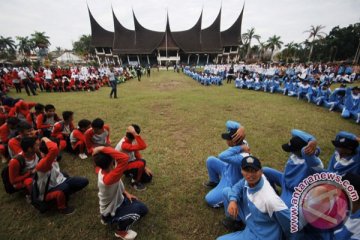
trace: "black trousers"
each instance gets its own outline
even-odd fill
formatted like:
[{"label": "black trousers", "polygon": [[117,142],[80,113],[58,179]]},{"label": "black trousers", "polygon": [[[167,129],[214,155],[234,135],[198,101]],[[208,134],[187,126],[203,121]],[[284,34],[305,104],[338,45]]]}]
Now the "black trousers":
[{"label": "black trousers", "polygon": [[35,95],[36,95],[36,93],[34,87],[32,83],[29,79],[23,79],[22,82],[26,91],[28,96],[30,96],[30,90],[32,94]]}]

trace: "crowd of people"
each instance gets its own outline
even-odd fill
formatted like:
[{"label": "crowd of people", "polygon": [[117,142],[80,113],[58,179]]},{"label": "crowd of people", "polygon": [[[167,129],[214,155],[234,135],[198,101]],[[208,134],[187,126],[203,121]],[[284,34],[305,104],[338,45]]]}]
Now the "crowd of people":
[{"label": "crowd of people", "polygon": [[[291,133],[291,139],[282,145],[282,150],[290,154],[283,172],[267,167],[263,167],[260,159],[252,155],[249,144],[245,139],[245,128],[240,123],[233,121],[226,121],[227,132],[221,135],[222,139],[226,140],[228,148],[216,157],[212,156],[206,160],[209,181],[205,182],[204,186],[211,189],[205,197],[206,203],[213,208],[225,208],[225,217],[223,224],[231,233],[217,238],[221,240],[250,239],[330,239],[340,240],[349,239],[356,239],[360,232],[359,220],[360,214],[360,201],[358,197],[353,203],[350,215],[347,219],[341,219],[336,227],[328,230],[314,227],[311,223],[299,219],[299,231],[295,233],[290,232],[290,209],[294,203],[293,199],[295,190],[304,179],[317,173],[332,173],[342,177],[343,181],[348,180],[358,193],[360,189],[360,156],[359,137],[351,133],[342,131],[337,134],[332,141],[334,152],[326,168],[319,157],[321,152],[315,137],[303,131],[294,129]],[[320,203],[331,209],[324,212],[338,211],[337,204],[343,204],[326,198]],[[278,187],[281,187],[281,195],[278,194]],[[318,211],[322,207],[318,203]],[[322,195],[323,191],[318,194]]]},{"label": "crowd of people", "polygon": [[110,79],[111,72],[115,73],[114,81],[117,83],[122,83],[132,78],[137,77],[139,81],[146,70],[149,77],[150,73],[149,69],[145,70],[139,66],[135,67],[130,66],[126,67],[118,67],[104,66],[96,67],[92,66],[54,67],[41,67],[36,70],[31,66],[27,67],[5,67],[0,69],[0,92],[5,93],[9,92],[11,88],[15,89],[17,93],[21,93],[24,88],[28,96],[36,95],[40,92],[67,92],[90,91],[95,91],[104,86],[112,86],[109,77]]},{"label": "crowd of people", "polygon": [[110,134],[110,129],[100,117],[91,121],[87,119],[80,119],[76,125],[74,119],[75,112],[65,111],[59,116],[54,105],[29,102],[20,99],[16,99],[2,95],[1,100],[0,147],[0,156],[6,167],[2,169],[2,180],[7,193],[23,192],[27,201],[40,211],[45,212],[56,206],[59,213],[68,215],[74,212],[75,208],[69,205],[70,195],[83,189],[88,185],[89,181],[86,177],[76,176],[68,176],[61,167],[61,162],[69,160],[63,157],[63,152],[77,156],[83,160],[92,157],[96,172],[101,219],[102,224],[116,225],[115,236],[123,239],[130,240],[135,238],[137,233],[130,229],[132,225],[148,213],[148,208],[133,195],[127,192],[121,178],[124,174],[128,178],[131,186],[138,191],[146,190],[145,183],[152,181],[152,173],[139,151],[146,149],[147,145],[141,134],[141,127],[133,123],[127,128],[122,139],[117,143],[116,147],[111,147]]},{"label": "crowd of people", "polygon": [[[203,72],[197,72],[189,67],[184,67],[184,73],[206,86],[213,85],[222,85],[222,81],[226,78],[228,84],[235,78],[235,88],[274,93],[280,93],[287,96],[296,97],[299,99],[304,99],[310,103],[325,107],[332,111],[340,111],[343,118],[351,118],[360,124],[360,87],[355,85],[360,79],[360,71],[359,66],[344,66],[310,65],[308,66],[300,64],[299,65],[283,66],[242,65],[209,65],[205,67]],[[331,85],[337,83],[341,84],[337,88],[331,90]]]}]

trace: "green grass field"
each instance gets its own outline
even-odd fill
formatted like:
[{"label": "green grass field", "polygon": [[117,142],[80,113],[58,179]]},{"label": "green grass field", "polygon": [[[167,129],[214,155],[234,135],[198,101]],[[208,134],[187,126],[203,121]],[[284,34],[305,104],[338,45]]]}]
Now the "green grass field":
[{"label": "green grass field", "polygon": [[[166,240],[179,239],[213,239],[227,232],[219,222],[224,216],[223,209],[212,209],[206,206],[204,197],[208,190],[201,185],[207,178],[205,161],[208,156],[218,154],[227,148],[226,143],[220,138],[220,134],[225,131],[225,122],[229,119],[238,121],[246,127],[247,139],[254,155],[260,158],[264,166],[272,166],[282,171],[288,155],[282,151],[281,145],[289,140],[291,129],[298,128],[313,134],[317,139],[322,151],[320,156],[326,166],[334,149],[330,141],[338,131],[345,130],[360,135],[360,127],[352,121],[342,119],[339,113],[330,112],[326,109],[278,94],[274,95],[265,93],[235,89],[234,85],[204,87],[183,74],[178,74],[171,71],[153,71],[151,78],[144,77],[140,83],[134,79],[118,86],[119,99],[109,99],[110,88],[106,87],[97,92],[63,93],[41,93],[35,97],[27,97],[25,93],[17,96],[13,91],[10,95],[45,104],[51,103],[55,105],[59,114],[65,110],[75,111],[75,122],[83,118],[93,119],[100,116],[110,125],[112,145],[116,144],[124,134],[127,126],[134,122],[141,126],[143,135],[149,146],[142,154],[154,173],[154,179],[145,192],[137,192],[128,187],[129,191],[137,196],[148,205],[150,212],[143,220],[134,227],[139,240],[150,239]],[[28,204],[22,194],[7,195],[4,190],[0,191],[0,239],[114,239],[114,233],[110,228],[100,224],[97,191],[97,180],[91,159],[84,160],[65,154],[60,165],[62,169],[72,175],[86,176],[91,182],[87,188],[71,197],[70,204],[76,208],[76,213],[70,216],[61,216],[54,211],[41,215]]]}]

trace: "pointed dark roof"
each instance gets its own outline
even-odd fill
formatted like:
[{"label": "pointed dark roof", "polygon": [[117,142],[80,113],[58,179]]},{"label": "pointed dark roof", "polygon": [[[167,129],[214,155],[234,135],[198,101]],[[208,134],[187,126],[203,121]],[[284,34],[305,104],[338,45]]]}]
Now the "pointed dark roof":
[{"label": "pointed dark roof", "polygon": [[170,27],[169,18],[167,15],[166,29],[164,33],[150,30],[142,26],[133,12],[133,17],[135,30],[128,29],[123,26],[116,17],[113,10],[114,32],[107,31],[99,25],[92,15],[88,7],[90,19],[92,35],[92,45],[95,47],[108,47],[113,49],[113,54],[151,54],[154,50],[167,48],[170,49],[180,49],[186,53],[221,53],[224,46],[237,46],[241,44],[241,28],[244,6],[241,13],[233,25],[225,31],[220,32],[221,16],[221,10],[212,24],[206,29],[201,30],[202,18],[202,11],[198,20],[194,26],[188,30],[176,32],[172,32]]},{"label": "pointed dark roof", "polygon": [[221,17],[221,8],[216,19],[215,20],[208,28],[201,30],[201,48],[202,52],[209,53],[221,53],[223,49],[222,50],[221,37],[220,29]]},{"label": "pointed dark roof", "polygon": [[172,32],[172,35],[175,41],[179,47],[180,48],[185,52],[190,53],[197,53],[201,51],[201,29],[202,15],[202,11],[201,14],[197,22],[193,27],[188,30],[176,32]]},{"label": "pointed dark roof", "polygon": [[148,54],[152,53],[159,45],[161,42],[165,34],[164,32],[160,32],[149,30],[142,26],[137,19],[133,11],[134,24],[135,26],[135,45],[139,53]]},{"label": "pointed dark roof", "polygon": [[232,26],[226,30],[222,32],[221,33],[221,37],[222,45],[223,47],[228,46],[237,46],[242,44],[241,37],[241,30],[243,14],[245,3],[239,16]]},{"label": "pointed dark roof", "polygon": [[91,41],[91,45],[95,47],[110,47],[110,49],[113,45],[114,33],[110,31],[105,30],[95,19],[90,11],[89,7],[88,10],[90,19],[91,29],[91,37],[92,35]]},{"label": "pointed dark roof", "polygon": [[161,42],[158,47],[160,49],[167,49],[165,48],[172,49],[179,49],[178,45],[177,44],[174,39],[170,30],[169,18],[167,14],[167,18],[166,27],[165,33]]},{"label": "pointed dark roof", "polygon": [[124,27],[119,21],[116,17],[115,13],[113,11],[114,31],[113,52],[116,54],[124,54],[129,53],[136,52],[135,37],[135,32],[134,30],[130,30]]}]

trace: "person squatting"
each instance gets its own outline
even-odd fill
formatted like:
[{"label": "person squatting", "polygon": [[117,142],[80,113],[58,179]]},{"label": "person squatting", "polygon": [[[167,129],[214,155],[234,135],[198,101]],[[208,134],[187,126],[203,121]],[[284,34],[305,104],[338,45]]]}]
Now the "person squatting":
[{"label": "person squatting", "polygon": [[[127,191],[121,179],[124,174],[129,180],[133,190],[140,191],[146,190],[145,184],[151,182],[153,174],[139,151],[147,149],[147,144],[141,134],[141,129],[139,125],[133,124],[128,127],[124,133],[124,137],[118,142],[115,148],[111,147],[110,128],[102,119],[97,118],[92,121],[85,119],[81,119],[75,128],[74,119],[75,112],[69,111],[63,111],[60,118],[57,113],[55,106],[51,104],[44,105],[40,103],[29,102],[19,99],[13,99],[9,97],[3,97],[1,103],[4,110],[0,130],[0,155],[5,166],[1,173],[4,186],[7,193],[12,194],[16,192],[24,193],[26,201],[42,213],[56,208],[60,214],[69,215],[75,213],[75,208],[69,205],[71,195],[82,190],[90,183],[86,177],[68,175],[61,166],[61,161],[73,161],[77,155],[79,159],[84,160],[91,156],[94,164],[97,178],[98,194],[101,219],[102,224],[115,226],[115,236],[125,240],[136,239],[137,233],[130,228],[148,213],[148,207],[136,197]],[[73,159],[63,159],[62,154],[65,150],[69,154],[75,155]],[[81,198],[82,194],[76,197]]]},{"label": "person squatting", "polygon": [[[291,138],[281,146],[283,151],[287,152],[289,156],[283,172],[267,167],[263,167],[260,159],[251,154],[249,144],[245,139],[246,135],[244,126],[237,122],[228,120],[226,124],[227,132],[220,135],[226,142],[228,148],[217,156],[207,157],[206,164],[209,180],[202,184],[207,188],[211,189],[205,196],[206,203],[212,208],[223,208],[225,212],[225,217],[222,223],[230,233],[219,237],[218,240],[232,240],[245,239],[249,240],[266,239],[272,240],[291,239],[333,239],[337,240],[352,239],[359,239],[360,230],[359,219],[360,213],[359,200],[353,203],[353,207],[349,217],[344,223],[331,230],[321,230],[307,224],[296,233],[290,233],[290,212],[292,195],[295,188],[307,177],[316,173],[328,172],[337,174],[350,182],[354,186],[355,190],[360,191],[359,185],[360,181],[360,156],[359,137],[351,133],[343,131],[338,132],[332,141],[334,152],[326,169],[319,157],[320,149],[314,136],[304,131],[295,129],[291,130]],[[281,194],[277,194],[280,186]]]}]

